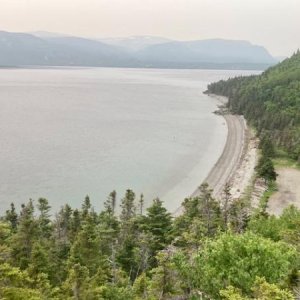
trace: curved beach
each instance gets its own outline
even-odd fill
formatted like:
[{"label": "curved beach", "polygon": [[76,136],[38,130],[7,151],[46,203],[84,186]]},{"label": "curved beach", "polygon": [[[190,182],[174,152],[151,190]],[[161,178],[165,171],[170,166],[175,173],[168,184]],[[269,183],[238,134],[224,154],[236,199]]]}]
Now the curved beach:
[{"label": "curved beach", "polygon": [[[222,153],[218,160],[213,167],[206,178],[202,181],[208,183],[210,188],[213,189],[213,196],[218,199],[220,199],[225,185],[228,182],[232,181],[233,177],[237,173],[243,162],[243,158],[248,150],[247,135],[247,126],[244,117],[239,115],[225,114],[223,116],[226,122],[228,128],[228,132],[226,142]],[[254,170],[254,166],[250,166],[248,172],[245,172],[242,177],[250,177]],[[181,205],[173,214],[173,216],[177,216],[181,214],[183,208]],[[195,197],[201,194],[198,187],[191,195],[191,197]],[[244,190],[245,186],[240,189]],[[236,185],[234,188],[238,188]]]},{"label": "curved beach", "polygon": [[[208,183],[210,188],[213,189],[213,193],[214,197],[219,198],[221,195],[223,190],[226,183],[230,181],[231,177],[237,169],[241,161],[242,156],[245,146],[246,129],[247,129],[245,121],[243,116],[235,115],[228,114],[223,116],[226,122],[228,129],[228,133],[226,143],[222,154],[204,181]],[[194,197],[199,194],[199,188],[190,196]]]}]

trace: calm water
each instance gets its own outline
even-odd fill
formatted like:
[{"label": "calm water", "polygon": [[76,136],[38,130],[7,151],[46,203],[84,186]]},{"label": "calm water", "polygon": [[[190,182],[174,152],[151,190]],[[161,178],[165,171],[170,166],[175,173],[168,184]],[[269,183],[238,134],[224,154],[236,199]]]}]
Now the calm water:
[{"label": "calm water", "polygon": [[222,151],[226,138],[227,130],[223,119],[211,113],[216,109],[217,101],[202,94],[206,87],[207,83],[246,72],[234,71],[181,70],[105,69],[40,69],[0,70],[0,213],[8,208],[10,202],[14,201],[18,206],[30,198],[47,197],[55,210],[67,202],[78,208],[86,194],[90,195],[92,202],[96,209],[100,209],[109,192],[116,188],[120,199],[127,188],[133,188],[137,194],[143,192],[148,203],[154,197],[158,196],[163,199],[169,209],[176,209],[184,197],[192,193],[215,163]]}]

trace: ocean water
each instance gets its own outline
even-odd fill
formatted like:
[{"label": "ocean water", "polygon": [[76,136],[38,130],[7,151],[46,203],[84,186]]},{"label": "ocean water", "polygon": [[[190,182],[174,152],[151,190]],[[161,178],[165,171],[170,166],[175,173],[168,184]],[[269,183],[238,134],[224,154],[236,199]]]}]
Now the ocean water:
[{"label": "ocean water", "polygon": [[0,69],[0,213],[8,209],[11,202],[15,203],[18,208],[30,198],[36,200],[40,197],[46,197],[56,212],[65,202],[79,208],[85,196],[89,195],[95,209],[99,210],[110,192],[115,189],[120,200],[128,188],[133,189],[138,195],[142,192],[148,205],[154,197],[161,197],[168,209],[176,210],[185,196],[189,196],[206,176],[222,152],[226,140],[227,128],[223,118],[214,114],[218,101],[203,94],[208,82],[251,73],[246,71],[116,69],[104,68],[54,68],[50,69]]}]

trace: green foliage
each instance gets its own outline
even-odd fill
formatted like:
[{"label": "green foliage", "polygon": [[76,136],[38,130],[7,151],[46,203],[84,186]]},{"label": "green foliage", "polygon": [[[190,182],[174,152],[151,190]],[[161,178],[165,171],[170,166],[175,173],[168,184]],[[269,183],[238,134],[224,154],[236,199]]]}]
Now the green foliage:
[{"label": "green foliage", "polygon": [[199,196],[193,198],[189,198],[185,199],[182,205],[184,210],[183,214],[175,220],[174,229],[174,233],[176,236],[176,244],[181,246],[190,247],[198,247],[203,237],[210,236],[214,236],[218,230],[220,228],[224,225],[222,221],[221,213],[221,209],[219,203],[212,196],[212,190],[209,189],[208,184],[204,183],[199,188]]},{"label": "green foliage", "polygon": [[267,157],[271,158],[275,156],[275,151],[274,146],[273,144],[268,136],[262,136],[260,142],[260,147],[262,151],[262,155],[265,157]]},{"label": "green foliage", "polygon": [[290,206],[284,210],[281,216],[278,217],[266,215],[254,216],[249,223],[248,231],[249,230],[267,238],[271,238],[272,240],[277,241],[282,240],[296,247],[300,250],[300,210],[294,206]]},{"label": "green foliage", "polygon": [[158,250],[162,250],[168,245],[171,240],[172,223],[171,216],[163,206],[163,202],[157,198],[157,199],[153,200],[153,204],[147,210],[147,214],[145,220],[144,230],[152,235],[154,239],[152,249],[155,254]]},{"label": "green foliage", "polygon": [[269,181],[267,187],[267,188],[264,192],[261,198],[260,198],[258,210],[260,214],[266,214],[266,210],[268,205],[269,198],[278,190],[276,182],[272,181]]},{"label": "green foliage", "polygon": [[240,290],[230,285],[227,288],[220,291],[220,297],[221,295],[222,299],[233,300],[251,300],[248,298],[243,297]]},{"label": "green foliage", "polygon": [[17,215],[14,203],[11,203],[11,209],[6,211],[6,215],[5,218],[8,222],[10,222],[11,227],[14,231],[17,227],[18,223],[18,215]]},{"label": "green foliage", "polygon": [[265,137],[277,146],[283,147],[288,152],[290,157],[299,161],[300,157],[300,53],[299,51],[290,58],[275,66],[270,68],[261,75],[257,76],[241,77],[231,79],[210,84],[208,88],[208,92],[226,96],[229,97],[229,108],[235,113],[243,114],[257,129],[258,133],[261,138]]},{"label": "green foliage", "polygon": [[[50,218],[50,207],[47,200],[42,198],[37,201],[36,211],[32,200],[22,207],[19,215],[13,205],[0,221],[0,299],[17,299],[90,300],[107,299],[111,300],[166,299],[220,299],[221,295],[226,299],[284,299],[290,300],[290,292],[281,289],[285,287],[292,288],[298,284],[299,277],[298,266],[300,246],[300,211],[294,207],[287,208],[280,217],[269,216],[265,211],[256,213],[251,216],[248,205],[240,200],[230,201],[226,210],[227,227],[224,222],[224,209],[213,197],[208,185],[204,184],[199,189],[199,196],[185,200],[183,204],[183,214],[176,218],[174,222],[169,212],[164,208],[161,200],[156,198],[143,216],[141,207],[137,214],[136,206],[141,204],[140,199],[136,200],[133,192],[128,189],[121,203],[122,212],[118,217],[113,208],[116,204],[116,194],[110,194],[103,211],[98,214],[93,209],[89,197],[86,197],[81,208],[73,210],[69,205],[63,206],[54,218]],[[256,276],[267,279],[257,283]]]},{"label": "green foliage", "polygon": [[254,285],[252,288],[252,293],[251,297],[243,296],[240,290],[231,286],[230,286],[225,289],[220,291],[220,295],[221,295],[223,299],[232,300],[248,300],[252,299],[257,300],[293,300],[294,298],[293,294],[287,290],[281,289],[275,284],[270,284],[263,278],[258,277],[254,283]]},{"label": "green foliage", "polygon": [[252,289],[253,295],[255,299],[268,300],[278,299],[279,300],[293,300],[294,298],[293,294],[290,292],[286,290],[280,289],[277,285],[273,284],[269,284],[264,278],[257,278]]},{"label": "green foliage", "polygon": [[269,238],[275,241],[280,241],[281,237],[280,233],[282,229],[282,225],[280,221],[275,216],[271,216],[264,214],[260,214],[251,218],[251,219],[248,225],[248,230],[249,230],[257,234],[259,234],[266,238]]},{"label": "green foliage", "polygon": [[22,269],[27,268],[30,262],[31,253],[33,244],[37,237],[38,232],[37,221],[34,217],[34,209],[33,202],[30,200],[27,205],[22,205],[22,209],[20,214],[19,221],[18,229],[16,233],[12,238],[13,239],[12,246],[13,244],[12,251],[12,256],[16,265]]},{"label": "green foliage", "polygon": [[41,291],[34,287],[34,281],[31,279],[26,271],[22,271],[18,268],[15,268],[6,263],[0,265],[0,298],[7,300],[22,300],[26,299],[33,300],[39,300],[44,298]]},{"label": "green foliage", "polygon": [[115,190],[114,191],[110,193],[108,199],[107,197],[107,201],[104,204],[105,209],[108,213],[113,215],[115,214],[116,204],[117,198],[116,200],[117,194]]},{"label": "green foliage", "polygon": [[244,293],[249,294],[254,283],[256,277],[264,277],[268,282],[272,283],[283,282],[288,279],[292,269],[296,266],[297,254],[294,248],[283,242],[275,242],[256,235],[250,232],[246,232],[245,234],[237,235],[230,233],[225,233],[215,240],[209,240],[195,258],[195,277],[199,273],[198,286],[212,297],[218,298],[219,291],[230,285],[240,289]]},{"label": "green foliage", "polygon": [[39,211],[40,215],[39,214],[38,222],[37,226],[38,226],[40,232],[39,236],[46,239],[50,237],[51,233],[51,229],[50,212],[51,207],[48,203],[48,200],[43,198],[39,198],[38,201],[37,207]]},{"label": "green foliage", "polygon": [[259,161],[257,167],[256,165],[256,170],[259,177],[263,178],[267,182],[276,180],[277,174],[275,171],[274,166],[270,158],[268,157],[264,157],[263,155]]},{"label": "green foliage", "polygon": [[125,196],[122,200],[121,207],[122,209],[120,217],[122,221],[128,221],[133,218],[136,214],[135,197],[135,195],[133,191],[131,190],[127,190]]},{"label": "green foliage", "polygon": [[181,290],[179,284],[180,282],[178,281],[175,266],[170,255],[167,251],[159,253],[157,258],[158,262],[158,267],[151,270],[151,281],[150,281],[148,294],[151,299],[169,299],[173,296],[180,295]]},{"label": "green foliage", "polygon": [[244,232],[248,224],[250,211],[249,213],[249,203],[244,199],[234,199],[230,204],[228,211],[228,220],[229,226],[233,232],[240,233]]}]

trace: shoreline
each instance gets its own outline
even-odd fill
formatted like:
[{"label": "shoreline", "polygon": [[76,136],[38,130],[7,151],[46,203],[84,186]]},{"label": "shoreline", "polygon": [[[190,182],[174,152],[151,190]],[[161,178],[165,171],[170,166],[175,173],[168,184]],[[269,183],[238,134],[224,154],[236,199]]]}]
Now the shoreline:
[{"label": "shoreline", "polygon": [[[212,190],[213,188],[213,196],[221,201],[226,183],[229,183],[232,199],[240,198],[251,184],[255,172],[255,168],[258,158],[258,144],[259,142],[254,133],[247,125],[245,118],[241,115],[236,115],[224,113],[222,115],[226,122],[228,130],[228,133],[224,149],[219,159],[203,182],[207,182]],[[215,98],[223,105],[228,103],[228,97],[213,94],[209,94],[210,97]],[[198,189],[191,195],[194,196],[199,193]]]},{"label": "shoreline", "polygon": [[[254,174],[254,169],[257,159],[257,142],[247,125],[243,116],[230,114],[220,114],[226,122],[228,131],[225,144],[222,153],[213,167],[203,181],[209,184],[209,188],[213,190],[213,197],[216,198],[221,202],[224,188],[227,182],[230,184],[230,190],[233,199],[241,196],[249,185]],[[222,106],[227,103],[228,99],[226,97],[210,94],[207,96],[217,99]],[[200,193],[198,186],[190,196],[191,197],[197,197]],[[174,211],[174,216],[180,215],[182,212],[182,207],[180,207]]]},{"label": "shoreline", "polygon": [[[247,126],[243,116],[228,114],[222,116],[225,120],[227,125],[228,131],[226,142],[222,153],[218,160],[211,170],[208,175],[204,180],[203,183],[205,182],[209,184],[209,188],[213,189],[213,196],[216,198],[220,198],[222,194],[224,188],[227,182],[230,182],[232,178],[236,172],[242,160],[243,154],[247,144],[246,138],[247,134]],[[197,188],[191,196],[195,197],[199,195],[199,189]]]}]

